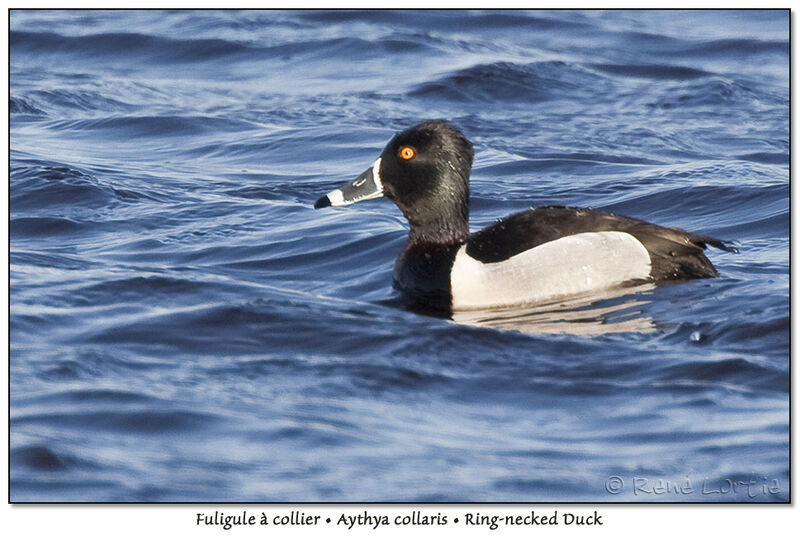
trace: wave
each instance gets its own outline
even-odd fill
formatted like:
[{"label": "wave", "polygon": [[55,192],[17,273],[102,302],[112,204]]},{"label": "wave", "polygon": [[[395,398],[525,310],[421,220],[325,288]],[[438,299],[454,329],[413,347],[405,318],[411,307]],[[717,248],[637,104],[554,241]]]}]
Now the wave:
[{"label": "wave", "polygon": [[10,207],[12,213],[24,210],[46,209],[51,210],[54,206],[97,208],[109,204],[115,197],[112,189],[99,183],[94,177],[73,167],[43,164],[35,165],[20,165],[12,163],[10,182],[11,186]]},{"label": "wave", "polygon": [[252,52],[252,48],[244,44],[222,39],[174,39],[139,33],[105,33],[76,36],[68,36],[50,32],[10,31],[9,38],[12,65],[19,52],[62,54],[76,54],[82,57],[122,57],[129,59],[136,56],[158,61],[181,62],[214,59]]},{"label": "wave", "polygon": [[688,56],[696,57],[719,56],[731,56],[739,58],[743,55],[769,53],[777,53],[786,55],[788,57],[790,50],[788,41],[780,40],[765,40],[742,38],[729,38],[725,39],[711,40],[687,44],[682,47],[682,53]]},{"label": "wave", "polygon": [[[106,171],[102,179],[90,171],[57,163],[40,160],[15,160],[11,162],[10,185],[10,208],[12,215],[26,214],[39,216],[52,217],[55,208],[65,217],[75,217],[80,219],[95,216],[98,209],[114,206],[119,204],[128,205],[142,201],[161,202],[166,198],[158,192],[147,191],[146,184],[136,184],[136,179],[130,181],[135,184],[129,185],[121,179],[121,173]],[[69,223],[58,224],[53,221],[46,222],[42,221],[42,225],[56,224],[56,228],[66,229]],[[31,221],[23,224],[27,230],[35,222]]]},{"label": "wave", "polygon": [[460,11],[440,10],[405,10],[399,11],[371,10],[339,10],[331,11],[315,10],[300,13],[299,17],[303,20],[318,23],[335,23],[356,21],[374,23],[384,23],[394,25],[407,25],[416,28],[435,28],[446,22],[450,25],[456,25],[460,28],[479,29],[495,28],[500,29],[518,28],[522,29],[527,28],[540,30],[549,29],[557,30],[586,28],[591,25],[581,22],[541,16],[527,11],[485,12],[464,13]]},{"label": "wave", "polygon": [[691,60],[734,57],[740,60],[744,56],[751,56],[765,54],[776,54],[789,55],[789,40],[758,39],[752,38],[732,38],[710,39],[704,40],[681,38],[661,34],[646,32],[629,32],[614,33],[614,37],[626,42],[641,52],[645,52],[661,56],[678,57]]},{"label": "wave", "polygon": [[50,32],[11,31],[10,35],[11,65],[22,64],[24,55],[71,55],[70,61],[84,63],[99,60],[123,60],[128,63],[137,61],[164,65],[214,61],[248,61],[275,59],[284,62],[288,60],[322,60],[346,57],[353,59],[382,57],[387,53],[414,53],[431,52],[435,50],[428,35],[401,35],[375,40],[369,40],[358,37],[334,37],[323,39],[304,39],[270,46],[220,39],[178,39],[138,33],[106,33],[77,36],[67,36]]},{"label": "wave", "polygon": [[699,69],[688,67],[665,64],[604,64],[597,63],[593,64],[586,64],[590,67],[601,72],[628,77],[641,78],[682,80],[699,78],[711,75],[709,72]]},{"label": "wave", "polygon": [[38,471],[63,471],[74,467],[80,463],[71,456],[58,454],[50,448],[40,445],[30,445],[28,446],[12,448],[10,452],[10,463],[17,468],[21,467]]},{"label": "wave", "polygon": [[87,226],[67,218],[47,217],[21,217],[19,218],[12,218],[9,223],[9,232],[12,237],[33,237],[54,236],[72,234],[78,234],[85,230]]},{"label": "wave", "polygon": [[758,102],[766,96],[744,83],[718,77],[696,80],[681,86],[664,88],[663,95],[646,105],[649,107],[665,109],[680,108],[706,108],[723,105],[733,106],[738,105],[745,105]]},{"label": "wave", "polygon": [[695,361],[675,364],[664,368],[658,376],[656,381],[662,382],[668,382],[669,388],[673,388],[677,382],[688,388],[694,387],[701,392],[711,383],[722,385],[735,385],[739,387],[747,387],[759,392],[769,390],[788,393],[789,387],[789,379],[784,371],[760,365],[739,357],[734,357],[711,362],[701,361]]},{"label": "wave", "polygon": [[164,137],[191,136],[203,133],[210,133],[240,131],[244,128],[248,128],[251,124],[247,121],[230,119],[223,117],[203,116],[157,115],[146,116],[116,116],[93,119],[69,119],[50,121],[47,126],[54,131],[61,132],[85,133],[89,135],[95,135],[100,131],[108,139],[128,140],[133,137]]},{"label": "wave", "polygon": [[60,108],[75,111],[96,111],[129,112],[138,108],[136,105],[114,98],[97,90],[77,89],[51,89],[49,90],[37,90],[30,93],[31,98],[40,104],[42,109]]},{"label": "wave", "polygon": [[[780,185],[756,187],[732,187],[709,185],[696,185],[636,191],[624,196],[616,194],[617,200],[604,203],[598,207],[609,211],[672,225],[690,227],[713,224],[713,228],[705,228],[704,232],[725,233],[722,238],[739,240],[764,236],[781,236],[784,227],[789,224],[788,185]],[[765,224],[777,217],[776,228]],[[746,224],[741,220],[746,213]]]},{"label": "wave", "polygon": [[519,102],[534,103],[564,98],[579,99],[591,93],[599,96],[610,84],[606,79],[577,65],[558,61],[546,61],[524,64],[504,62],[477,65],[457,71],[435,81],[424,83],[412,89],[407,95],[417,97],[441,99],[458,102],[478,101],[483,102]]},{"label": "wave", "polygon": [[10,96],[9,101],[9,114],[32,115],[39,116],[46,115],[46,113],[27,99],[18,97]]},{"label": "wave", "polygon": [[76,255],[61,253],[46,253],[26,251],[21,251],[14,249],[9,255],[9,261],[13,271],[14,265],[23,266],[31,266],[43,268],[54,268],[62,270],[85,270],[93,266],[93,263]]},{"label": "wave", "polygon": [[21,417],[12,417],[10,421],[12,426],[22,428],[30,425],[61,428],[65,427],[83,430],[99,430],[121,432],[136,434],[150,434],[183,433],[193,430],[201,430],[209,426],[216,420],[215,416],[207,413],[185,410],[180,411],[154,410],[141,410],[123,411],[101,410],[75,412],[34,414]]},{"label": "wave", "polygon": [[790,162],[790,157],[788,152],[775,153],[769,152],[760,152],[756,153],[752,153],[740,155],[737,155],[737,159],[750,161],[763,164],[767,164],[788,165]]}]

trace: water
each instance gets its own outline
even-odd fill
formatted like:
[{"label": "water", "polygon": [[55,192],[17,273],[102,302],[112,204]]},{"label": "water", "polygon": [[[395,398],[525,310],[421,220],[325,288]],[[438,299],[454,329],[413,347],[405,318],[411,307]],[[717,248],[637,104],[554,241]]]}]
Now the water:
[{"label": "water", "polygon": [[[788,11],[627,12],[249,12],[11,11],[11,106],[10,219],[11,499],[15,501],[787,501],[789,497],[789,274]],[[737,241],[742,253],[708,252],[723,277],[528,310],[441,318],[406,309],[390,286],[393,262],[406,241],[405,219],[388,200],[314,212],[314,200],[367,168],[394,132],[427,118],[449,118],[476,143],[471,204],[472,230],[534,204],[589,206]],[[683,484],[689,477],[691,492],[653,493],[657,479]]]}]

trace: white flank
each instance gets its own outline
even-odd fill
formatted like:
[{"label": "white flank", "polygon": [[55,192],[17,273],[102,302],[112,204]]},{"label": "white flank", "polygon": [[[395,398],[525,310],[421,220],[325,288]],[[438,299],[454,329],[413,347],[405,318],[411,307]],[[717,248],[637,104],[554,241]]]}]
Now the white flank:
[{"label": "white flank", "polygon": [[466,254],[466,245],[461,247],[456,256],[451,274],[452,305],[454,310],[458,310],[517,305],[525,303],[543,303],[567,296],[593,292],[619,285],[627,281],[647,278],[650,274],[650,257],[645,247],[634,237],[628,233],[612,231],[577,234],[542,244],[497,263],[482,263]]}]

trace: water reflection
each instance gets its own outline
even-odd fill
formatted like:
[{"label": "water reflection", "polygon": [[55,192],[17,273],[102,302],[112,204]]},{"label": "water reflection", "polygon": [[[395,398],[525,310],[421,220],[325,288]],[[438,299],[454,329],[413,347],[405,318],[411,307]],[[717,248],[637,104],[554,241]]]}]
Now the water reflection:
[{"label": "water reflection", "polygon": [[647,333],[657,330],[654,321],[643,313],[641,307],[650,302],[641,295],[656,287],[651,283],[641,285],[607,290],[601,294],[594,293],[590,296],[573,297],[561,301],[521,308],[485,309],[453,312],[452,319],[456,323],[479,327],[516,331],[533,334],[571,334],[588,336],[615,333]]}]

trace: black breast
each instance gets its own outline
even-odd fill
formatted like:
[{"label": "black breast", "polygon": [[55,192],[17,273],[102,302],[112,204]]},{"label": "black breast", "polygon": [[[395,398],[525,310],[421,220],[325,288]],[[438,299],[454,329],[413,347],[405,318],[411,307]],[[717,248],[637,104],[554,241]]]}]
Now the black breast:
[{"label": "black breast", "polygon": [[456,253],[462,244],[447,245],[410,242],[400,255],[396,262],[393,275],[394,286],[402,292],[415,303],[430,308],[448,310],[451,305],[451,298],[450,275]]}]

